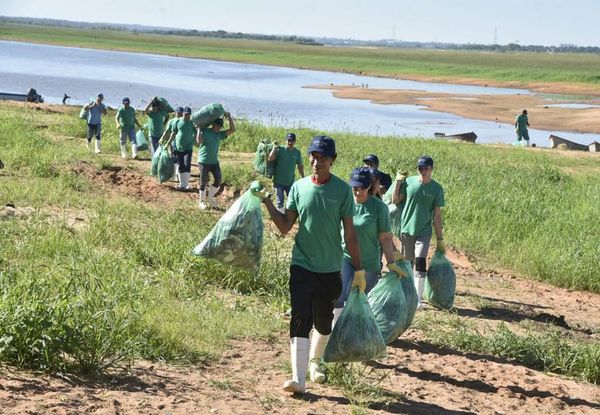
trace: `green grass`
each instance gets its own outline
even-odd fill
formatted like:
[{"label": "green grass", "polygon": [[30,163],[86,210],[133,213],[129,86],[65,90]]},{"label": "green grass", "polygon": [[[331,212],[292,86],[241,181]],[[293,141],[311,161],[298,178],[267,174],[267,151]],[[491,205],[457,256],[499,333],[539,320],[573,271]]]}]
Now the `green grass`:
[{"label": "green grass", "polygon": [[517,334],[510,330],[503,322],[496,328],[482,332],[471,326],[466,319],[441,313],[429,313],[416,319],[414,327],[430,342],[435,345],[466,352],[474,352],[483,353],[510,359],[531,368],[568,376],[596,384],[600,384],[600,344],[596,342],[585,342],[568,340],[555,328],[544,329],[527,327],[524,334]]},{"label": "green grass", "polygon": [[356,73],[366,73],[370,75],[391,77],[422,76],[434,78],[469,79],[508,82],[563,82],[599,85],[600,79],[597,69],[600,65],[600,54],[548,54],[524,52],[504,53],[418,49],[380,48],[373,49],[309,46],[280,42],[222,39],[180,36],[141,34],[121,31],[74,29],[11,24],[1,24],[0,29],[0,39],[93,48],[141,52],[189,57],[253,63]]}]

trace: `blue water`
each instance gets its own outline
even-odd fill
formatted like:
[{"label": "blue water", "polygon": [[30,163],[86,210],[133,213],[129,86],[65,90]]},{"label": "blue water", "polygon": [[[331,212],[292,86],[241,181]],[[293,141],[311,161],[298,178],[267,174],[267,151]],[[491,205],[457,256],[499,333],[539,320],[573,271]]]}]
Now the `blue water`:
[{"label": "blue water", "polygon": [[[184,58],[147,54],[40,45],[16,42],[0,41],[0,92],[24,92],[32,86],[50,103],[60,103],[65,92],[72,97],[69,102],[73,104],[82,104],[100,92],[104,93],[106,104],[117,108],[123,96],[129,96],[136,107],[141,108],[155,95],[166,97],[173,105],[190,106],[196,109],[208,103],[219,102],[235,116],[289,128],[308,127],[329,132],[348,131],[378,135],[433,137],[434,132],[457,133],[475,130],[481,143],[512,143],[514,139],[514,127],[506,124],[469,119],[446,113],[428,111],[419,105],[378,105],[365,100],[336,99],[329,90],[305,88],[310,85],[366,85],[370,88],[392,88],[458,94],[529,94],[526,90],[432,83],[371,77],[329,72]],[[549,131],[530,130],[531,141],[540,146],[548,146]],[[595,136],[557,131],[552,131],[557,135],[583,142],[593,141]]]}]

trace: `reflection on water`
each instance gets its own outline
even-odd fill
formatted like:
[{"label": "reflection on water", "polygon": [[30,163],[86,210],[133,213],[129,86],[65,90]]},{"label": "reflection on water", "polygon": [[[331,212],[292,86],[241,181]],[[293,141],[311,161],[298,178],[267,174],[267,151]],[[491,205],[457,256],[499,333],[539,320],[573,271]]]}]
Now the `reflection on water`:
[{"label": "reflection on water", "polygon": [[[417,105],[377,105],[365,100],[336,99],[329,90],[302,88],[307,85],[367,85],[372,88],[410,89],[430,92],[464,94],[527,94],[524,90],[421,82],[360,76],[348,74],[204,60],[135,53],[105,51],[0,41],[0,90],[4,92],[23,92],[34,86],[49,103],[60,103],[64,92],[71,96],[70,104],[82,104],[101,91],[105,96],[105,103],[116,108],[124,96],[129,96],[136,107],[141,108],[154,96],[165,96],[172,104],[197,108],[212,102],[221,102],[233,114],[270,124],[282,125],[290,128],[307,127],[329,132],[348,131],[378,135],[433,137],[434,132],[442,131],[448,134],[475,131],[479,137],[478,142],[491,143],[511,143],[514,139],[514,129],[512,125],[468,119],[451,114],[428,111]],[[549,132],[530,130],[533,142],[543,146],[547,145]],[[574,136],[564,132],[556,132],[567,138]]]}]

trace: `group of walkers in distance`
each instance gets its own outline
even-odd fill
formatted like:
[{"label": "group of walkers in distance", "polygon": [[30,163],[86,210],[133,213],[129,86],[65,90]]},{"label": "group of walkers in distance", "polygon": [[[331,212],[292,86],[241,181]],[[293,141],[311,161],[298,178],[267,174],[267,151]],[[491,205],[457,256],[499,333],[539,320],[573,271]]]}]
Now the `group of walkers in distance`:
[{"label": "group of walkers in distance", "polygon": [[[393,241],[394,234],[401,242],[401,254],[413,263],[419,309],[422,304],[429,246],[434,231],[438,250],[444,252],[441,209],[444,205],[444,190],[432,177],[434,162],[428,155],[418,158],[416,166],[419,174],[410,176],[405,172],[398,173],[394,179],[379,170],[379,158],[373,154],[365,156],[361,165],[351,171],[347,181],[333,174],[332,169],[338,155],[334,139],[328,136],[315,136],[307,149],[311,172],[305,177],[302,153],[296,146],[296,134],[289,132],[285,137],[286,145],[274,145],[267,158],[276,162],[273,178],[277,201],[274,205],[268,192],[252,190],[264,203],[271,219],[282,234],[287,234],[297,222],[298,226],[291,257],[289,285],[291,298],[290,336],[292,379],[285,382],[283,390],[294,393],[304,393],[307,371],[312,382],[323,382],[326,378],[322,357],[330,335],[352,288],[358,287],[367,294],[375,285],[383,271],[382,257],[388,271],[407,276],[396,263],[397,251]],[[204,209],[215,204],[214,198],[221,183],[221,173],[218,156],[220,142],[235,132],[234,120],[229,113],[224,113],[229,129],[223,129],[223,119],[219,118],[206,128],[199,128],[191,121],[192,109],[177,107],[174,118],[170,119],[154,97],[145,108],[151,152],[155,152],[160,145],[171,150],[178,166],[179,189],[188,190],[194,144],[199,146],[198,159],[200,174],[200,207]],[[141,128],[128,98],[124,98],[115,118],[120,134],[121,156],[127,158],[126,143],[128,137],[131,143],[131,157],[135,159],[137,155],[135,126]],[[99,93],[96,100],[88,105],[88,144],[96,137],[96,152],[100,152],[101,116],[107,113]],[[391,229],[389,204],[401,210],[401,231]],[[381,198],[388,191],[393,194],[387,205]],[[208,186],[209,174],[213,175],[213,183]],[[301,178],[295,181],[296,168]]]}]

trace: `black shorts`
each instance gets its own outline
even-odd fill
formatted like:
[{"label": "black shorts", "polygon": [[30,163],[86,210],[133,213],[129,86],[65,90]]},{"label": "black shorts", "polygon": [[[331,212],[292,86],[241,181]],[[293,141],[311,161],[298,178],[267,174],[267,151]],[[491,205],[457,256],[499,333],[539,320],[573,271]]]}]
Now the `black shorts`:
[{"label": "black shorts", "polygon": [[318,332],[323,335],[329,335],[332,329],[333,313],[334,305],[341,293],[342,287],[341,272],[323,273],[316,273],[293,264],[290,268],[290,278],[289,283],[291,304],[290,338],[299,337],[308,338],[313,325]]}]

